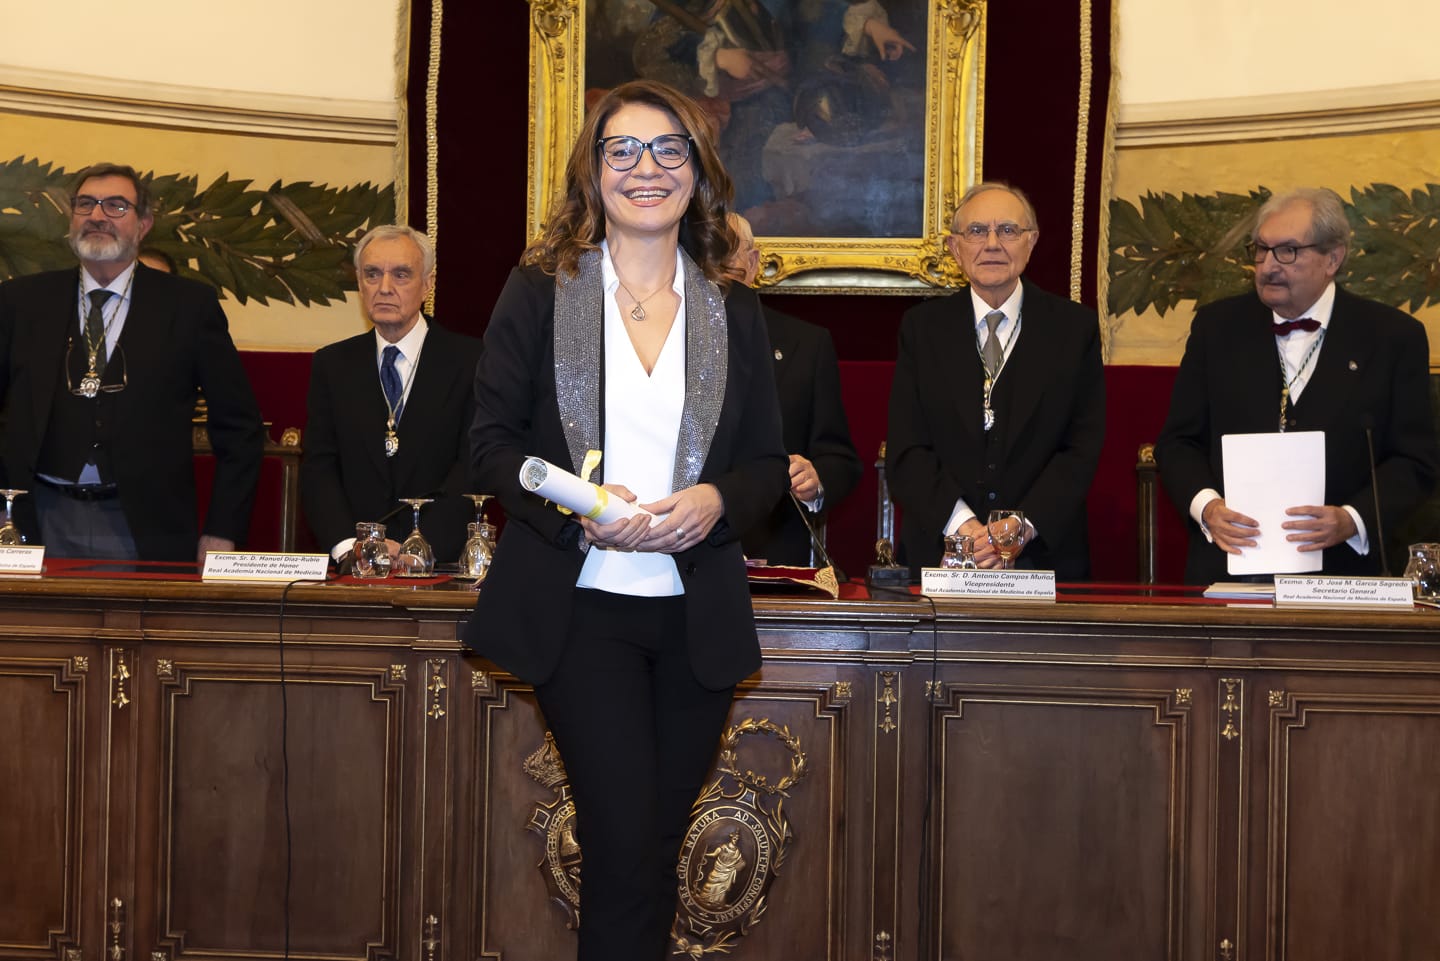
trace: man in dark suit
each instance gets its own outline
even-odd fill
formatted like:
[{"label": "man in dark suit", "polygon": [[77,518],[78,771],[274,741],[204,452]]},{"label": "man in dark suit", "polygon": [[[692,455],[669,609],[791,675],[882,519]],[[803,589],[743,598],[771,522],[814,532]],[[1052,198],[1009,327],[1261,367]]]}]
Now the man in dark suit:
[{"label": "man in dark suit", "polygon": [[[765,520],[745,533],[742,542],[747,557],[766,559],[770,565],[806,566],[824,561],[813,555],[810,530],[800,513],[801,505],[810,515],[810,526],[822,525],[825,515],[850,493],[864,469],[852,442],[842,401],[836,352],[827,330],[763,306],[774,363],[774,375],[780,402],[784,440],[789,456],[790,496],[783,497]],[[760,261],[749,222],[733,212],[729,217],[739,245],[730,260],[743,283],[753,287]]]},{"label": "man in dark suit", "polygon": [[1021,192],[1001,183],[981,183],[969,189],[958,207],[947,244],[969,281],[969,288],[910,309],[903,318],[889,412],[886,464],[889,487],[901,513],[901,558],[917,577],[921,567],[938,565],[945,535],[957,532],[973,536],[982,568],[999,562],[988,540],[985,523],[991,509],[1023,510],[1027,523],[1019,566],[1054,570],[1061,580],[1084,578],[1090,574],[1085,499],[1098,462],[1104,431],[1104,385],[1097,319],[1092,310],[1049,294],[1020,278],[1039,237],[1033,208]]},{"label": "man in dark suit", "polygon": [[421,530],[442,563],[457,560],[466,539],[466,523],[475,517],[467,483],[469,456],[468,432],[474,413],[474,375],[482,344],[478,339],[450,332],[424,317],[421,310],[434,285],[435,249],[427,236],[406,226],[379,226],[358,241],[354,254],[363,311],[374,329],[318,350],[312,362],[301,484],[304,513],[319,542],[340,562],[351,549],[357,522],[387,520],[387,540],[393,557],[413,527],[411,510],[399,506],[399,498],[434,498],[421,512]]},{"label": "man in dark suit", "polygon": [[[202,559],[208,550],[231,550],[247,529],[263,450],[265,427],[213,288],[136,264],[137,249],[152,223],[148,185],[128,166],[101,164],[83,169],[76,179],[69,238],[81,266],[14,279],[0,286],[0,393],[6,397],[5,484],[31,491],[21,502],[21,526],[33,541],[37,534],[51,556],[184,561]],[[209,409],[208,429],[216,461],[213,487],[203,529],[198,527],[193,462],[192,418],[197,388],[203,390]]]},{"label": "man in dark suit", "polygon": [[[1428,342],[1422,325],[1399,310],[1349,294],[1333,282],[1347,256],[1350,230],[1343,203],[1332,191],[1304,189],[1273,197],[1261,207],[1252,236],[1256,291],[1205,306],[1197,313],[1177,376],[1167,420],[1154,450],[1162,479],[1173,501],[1192,518],[1185,580],[1206,584],[1226,576],[1226,554],[1240,554],[1264,536],[1283,537],[1304,552],[1323,551],[1323,571],[1340,574],[1379,573],[1383,567],[1375,535],[1398,524],[1434,487],[1437,452],[1428,394]],[[1291,506],[1281,531],[1260,531],[1255,520],[1228,507],[1223,496],[1222,435],[1277,430],[1325,431],[1325,504]],[[1371,485],[1369,446],[1374,448],[1376,488]]]}]

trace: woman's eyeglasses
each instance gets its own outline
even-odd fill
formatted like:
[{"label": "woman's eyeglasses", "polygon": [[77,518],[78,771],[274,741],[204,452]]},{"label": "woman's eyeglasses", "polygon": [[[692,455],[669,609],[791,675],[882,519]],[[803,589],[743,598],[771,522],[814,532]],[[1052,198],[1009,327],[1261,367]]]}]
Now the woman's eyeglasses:
[{"label": "woman's eyeglasses", "polygon": [[646,142],[630,136],[612,136],[596,140],[606,164],[617,172],[629,171],[638,164],[644,152],[648,149],[656,164],[665,169],[675,169],[684,165],[690,156],[691,140],[688,136],[676,134],[665,134]]}]

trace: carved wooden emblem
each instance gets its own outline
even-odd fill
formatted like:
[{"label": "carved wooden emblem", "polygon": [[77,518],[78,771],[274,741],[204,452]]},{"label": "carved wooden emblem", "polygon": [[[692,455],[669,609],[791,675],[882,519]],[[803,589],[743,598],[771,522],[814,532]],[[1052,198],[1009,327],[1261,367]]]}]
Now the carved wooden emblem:
[{"label": "carved wooden emblem", "polygon": [[551,733],[547,730],[544,744],[525,759],[522,767],[534,780],[555,792],[555,799],[548,803],[538,802],[533,809],[527,829],[542,837],[543,855],[539,866],[551,899],[565,912],[567,927],[575,930],[579,923],[580,848],[575,835],[575,808],[564,767]]},{"label": "carved wooden emblem", "polygon": [[[727,730],[722,740],[717,777],[703,789],[694,807],[677,866],[679,905],[672,929],[672,955],[697,959],[712,954],[728,954],[761,918],[768,905],[768,893],[783,864],[794,831],[783,812],[783,800],[807,772],[807,762],[797,737],[766,719],[746,719]],[[550,733],[544,744],[524,760],[524,769],[532,778],[555,793],[552,801],[537,803],[526,828],[542,838],[543,855],[539,865],[552,900],[565,912],[568,927],[578,927],[581,851],[575,835],[574,806],[564,768]],[[789,772],[775,782],[739,764],[740,744],[749,735],[777,738],[790,754]]]}]

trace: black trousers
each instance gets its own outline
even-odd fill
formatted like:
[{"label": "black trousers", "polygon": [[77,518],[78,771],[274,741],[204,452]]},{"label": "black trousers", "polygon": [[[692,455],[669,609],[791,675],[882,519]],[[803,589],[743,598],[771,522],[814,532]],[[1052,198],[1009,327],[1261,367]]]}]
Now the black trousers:
[{"label": "black trousers", "polygon": [[678,892],[677,858],[692,808],[715,754],[733,696],[734,687],[716,691],[701,687],[692,674],[686,644],[684,597],[642,598],[579,588],[568,642],[554,675],[535,693],[562,757],[575,800],[577,833],[582,850],[579,961],[661,961],[666,958]]},{"label": "black trousers", "polygon": [[37,481],[32,492],[41,530],[41,541],[46,547],[46,556],[51,557],[108,560],[135,560],[138,552],[119,499],[85,501],[73,499],[65,494]]}]

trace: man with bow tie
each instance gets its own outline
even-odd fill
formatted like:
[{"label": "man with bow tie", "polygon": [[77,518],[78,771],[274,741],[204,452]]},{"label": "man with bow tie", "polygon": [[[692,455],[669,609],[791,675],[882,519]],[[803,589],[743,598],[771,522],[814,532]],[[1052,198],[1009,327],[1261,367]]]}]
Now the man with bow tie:
[{"label": "man with bow tie", "polygon": [[[1226,576],[1226,554],[1239,554],[1263,537],[1283,537],[1303,552],[1324,551],[1323,571],[1336,574],[1377,574],[1382,570],[1380,529],[1391,530],[1429,494],[1435,482],[1437,447],[1428,394],[1428,343],[1423,325],[1399,310],[1346,292],[1334,282],[1349,253],[1350,229],[1341,198],[1327,189],[1301,189],[1272,197],[1259,210],[1250,248],[1255,264],[1255,291],[1205,306],[1197,313],[1177,376],[1169,414],[1154,450],[1162,480],[1175,503],[1192,518],[1186,572],[1188,582],[1208,583]],[[1325,431],[1325,504],[1291,506],[1279,531],[1261,531],[1254,519],[1229,508],[1222,493],[1221,436],[1276,431]],[[1378,496],[1372,484],[1368,445],[1373,445]]]}]

